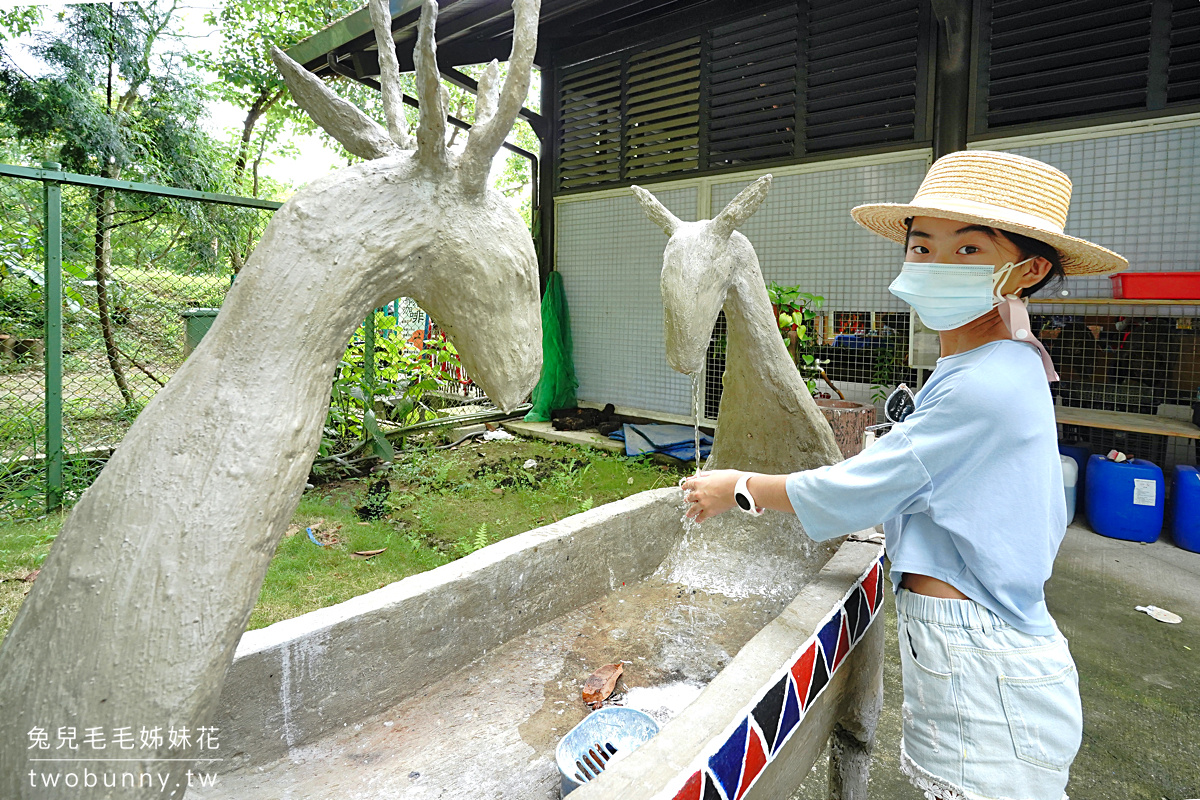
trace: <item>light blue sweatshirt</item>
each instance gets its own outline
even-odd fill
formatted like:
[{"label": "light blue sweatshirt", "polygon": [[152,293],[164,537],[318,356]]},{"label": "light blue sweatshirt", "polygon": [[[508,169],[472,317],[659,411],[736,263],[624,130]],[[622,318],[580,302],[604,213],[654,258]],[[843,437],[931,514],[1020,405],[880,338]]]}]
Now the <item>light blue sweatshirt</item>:
[{"label": "light blue sweatshirt", "polygon": [[796,514],[810,538],[824,540],[884,523],[892,586],[898,587],[903,572],[921,573],[943,580],[1020,630],[1037,635],[1052,635],[1056,630],[1045,603],[1043,589],[1066,529],[1066,506],[1052,400],[1039,354],[1031,346],[1007,339],[939,359],[932,376],[916,396],[916,410],[865,451],[838,464],[788,475],[785,486]]}]

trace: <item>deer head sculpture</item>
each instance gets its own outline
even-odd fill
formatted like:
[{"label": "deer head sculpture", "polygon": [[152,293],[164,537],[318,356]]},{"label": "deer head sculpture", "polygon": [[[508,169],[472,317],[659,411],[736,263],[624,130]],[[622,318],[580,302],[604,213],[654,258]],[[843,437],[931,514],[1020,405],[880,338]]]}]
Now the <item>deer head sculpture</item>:
[{"label": "deer head sculpture", "polygon": [[[434,52],[435,1],[423,3],[416,56],[422,110],[415,136],[405,126],[387,1],[371,0],[370,10],[380,51],[387,129],[372,121],[276,49],[272,53],[298,103],[348,150],[368,160],[311,183],[276,212],[201,345],[143,411],[98,479],[72,510],[0,650],[0,798],[57,797],[62,789],[30,785],[31,731],[101,728],[110,738],[115,730],[159,729],[159,740],[118,754],[138,761],[122,764],[123,771],[154,773],[163,786],[89,790],[88,797],[183,797],[188,759],[203,755],[197,735],[215,716],[224,676],[260,590],[267,566],[301,496],[326,416],[333,373],[351,333],[370,310],[400,295],[414,297],[458,346],[465,369],[495,403],[508,410],[528,395],[539,370],[541,341],[536,260],[529,232],[504,197],[486,187],[489,168],[527,93],[538,25],[539,0],[516,0],[513,51],[502,89],[494,62],[480,81],[476,123],[461,154],[444,146],[445,108]],[[166,738],[169,728],[190,730],[186,745]]]},{"label": "deer head sculpture", "polygon": [[743,190],[713,219],[684,223],[666,209],[651,193],[639,186],[632,187],[647,216],[670,237],[664,251],[661,285],[664,303],[667,358],[672,368],[688,375],[702,369],[714,325],[739,272],[738,265],[756,257],[749,241],[736,229],[754,214],[768,194],[772,178],[766,174]]},{"label": "deer head sculpture", "polygon": [[670,237],[664,251],[661,278],[667,358],[673,369],[690,374],[702,370],[718,313],[724,308],[729,333],[717,430],[708,466],[782,473],[812,468],[842,460],[833,434],[787,352],[777,326],[754,247],[736,228],[745,223],[765,201],[773,178],[768,173],[744,188],[714,219],[682,222],[644,188],[632,187],[647,216]]}]

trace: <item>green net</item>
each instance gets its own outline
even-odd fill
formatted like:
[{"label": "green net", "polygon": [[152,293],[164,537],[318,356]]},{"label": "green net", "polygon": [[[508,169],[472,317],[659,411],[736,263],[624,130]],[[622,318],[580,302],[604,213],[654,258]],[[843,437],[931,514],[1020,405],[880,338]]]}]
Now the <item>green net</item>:
[{"label": "green net", "polygon": [[543,335],[543,362],[540,378],[532,393],[532,408],[523,419],[527,421],[548,421],[552,410],[575,407],[577,401],[575,391],[578,385],[573,366],[572,353],[572,342],[567,304],[560,273],[551,271],[541,307]]}]

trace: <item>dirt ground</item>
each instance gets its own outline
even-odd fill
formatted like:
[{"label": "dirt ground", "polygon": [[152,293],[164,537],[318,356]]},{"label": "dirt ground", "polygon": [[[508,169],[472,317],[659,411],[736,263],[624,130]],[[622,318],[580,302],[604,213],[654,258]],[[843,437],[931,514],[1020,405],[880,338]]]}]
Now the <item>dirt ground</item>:
[{"label": "dirt ground", "polygon": [[[1200,555],[1177,549],[1165,536],[1152,546],[1102,538],[1083,527],[1071,527],[1046,590],[1049,608],[1069,642],[1079,670],[1085,721],[1083,744],[1072,767],[1067,793],[1072,800],[1190,800],[1200,797]],[[885,800],[923,800],[923,793],[912,787],[899,769],[901,674],[897,647],[895,608],[890,583],[886,602],[885,703],[878,733],[870,781],[870,797]],[[826,763],[822,759],[792,800],[823,800],[826,796]],[[1182,615],[1181,624],[1163,624],[1134,609],[1151,603]]]}]

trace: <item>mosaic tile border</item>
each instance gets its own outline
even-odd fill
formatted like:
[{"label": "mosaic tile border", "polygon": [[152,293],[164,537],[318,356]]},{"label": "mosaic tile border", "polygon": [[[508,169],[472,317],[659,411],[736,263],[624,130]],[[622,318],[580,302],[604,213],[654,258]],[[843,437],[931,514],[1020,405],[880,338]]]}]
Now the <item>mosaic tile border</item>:
[{"label": "mosaic tile border", "polygon": [[740,800],[800,726],[806,712],[821,694],[837,670],[877,617],[884,601],[883,552],[823,620],[815,632],[780,668],[754,698],[735,718],[735,722],[710,742],[696,759],[665,790],[654,796],[654,800]]}]

